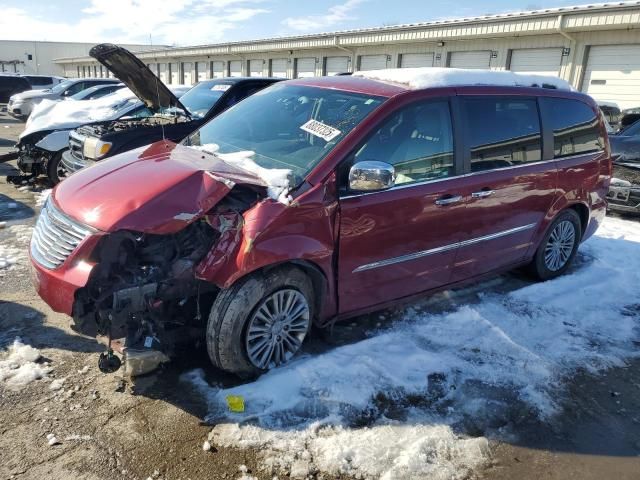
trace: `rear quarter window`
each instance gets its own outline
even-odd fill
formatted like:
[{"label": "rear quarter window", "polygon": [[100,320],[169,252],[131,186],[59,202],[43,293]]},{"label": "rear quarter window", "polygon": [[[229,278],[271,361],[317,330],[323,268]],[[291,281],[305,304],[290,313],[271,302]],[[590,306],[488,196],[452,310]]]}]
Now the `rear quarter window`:
[{"label": "rear quarter window", "polygon": [[586,104],[578,100],[558,98],[544,98],[543,103],[546,113],[545,117],[548,125],[552,130],[554,145],[554,157],[558,158],[600,151],[604,149],[605,142],[601,132],[599,119],[595,112]]}]

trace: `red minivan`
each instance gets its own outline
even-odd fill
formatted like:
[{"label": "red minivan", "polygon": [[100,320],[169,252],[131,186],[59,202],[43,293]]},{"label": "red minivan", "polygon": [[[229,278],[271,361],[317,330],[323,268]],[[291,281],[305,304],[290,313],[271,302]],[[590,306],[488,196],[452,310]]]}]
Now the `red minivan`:
[{"label": "red minivan", "polygon": [[596,102],[555,80],[552,84],[507,72],[484,72],[484,76],[457,74],[452,81],[429,85],[429,73],[414,68],[411,74],[344,76],[300,79],[279,83],[245,100],[203,126],[180,144],[163,141],[113,157],[66,179],[55,190],[41,212],[30,246],[37,293],[56,311],[71,315],[78,330],[119,340],[117,352],[171,352],[176,340],[188,334],[203,335],[214,366],[241,375],[255,375],[291,360],[314,324],[320,327],[397,302],[524,265],[542,281],[566,272],[580,243],[593,234],[604,217],[611,166],[606,130]]}]

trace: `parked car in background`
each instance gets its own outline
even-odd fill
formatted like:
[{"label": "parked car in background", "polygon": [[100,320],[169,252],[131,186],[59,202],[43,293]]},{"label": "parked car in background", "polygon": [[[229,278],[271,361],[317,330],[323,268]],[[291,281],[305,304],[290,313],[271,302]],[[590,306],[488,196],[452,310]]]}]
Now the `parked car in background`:
[{"label": "parked car in background", "polygon": [[610,133],[617,131],[620,127],[621,110],[617,104],[613,102],[609,102],[599,101],[598,104],[602,112],[610,126],[612,131]]},{"label": "parked car in background", "polygon": [[130,118],[87,125],[73,131],[69,137],[69,149],[62,153],[62,166],[65,174],[69,174],[119,153],[149,144],[162,139],[178,142],[209,120],[246,97],[278,81],[270,78],[230,78],[201,81],[178,100],[137,57],[124,48],[109,44],[103,44],[93,48],[90,54],[108,68],[119,78],[123,79],[136,95],[155,112],[164,112],[164,115],[141,118]]},{"label": "parked car in background", "polygon": [[79,101],[86,100],[91,100],[95,99],[100,98],[121,89],[127,87],[122,83],[117,83],[117,84],[95,85],[97,86],[90,87],[64,99],[65,100]]},{"label": "parked car in background", "polygon": [[626,128],[640,120],[640,108],[630,108],[622,111],[621,115],[620,124],[620,128],[621,130]]},{"label": "parked car in background", "polygon": [[40,90],[47,89],[51,88],[65,80],[64,77],[45,75],[41,75],[21,74],[22,77],[27,79],[30,84],[34,90]]},{"label": "parked car in background", "polygon": [[610,140],[613,162],[613,175],[608,196],[608,208],[613,211],[628,213],[640,213],[640,119],[633,124],[625,128],[616,134],[610,136]]},{"label": "parked car in background", "polygon": [[[14,183],[22,183],[43,174],[48,176],[53,183],[59,182],[61,155],[68,146],[70,131],[82,125],[97,122],[128,118],[143,118],[155,115],[154,111],[145,106],[129,89],[125,88],[105,96],[92,100],[55,102],[47,100],[38,105],[27,121],[25,130],[21,133],[16,147],[18,156],[17,166],[23,174],[7,177],[8,181]],[[190,87],[173,85],[169,89],[179,96],[190,89]]]},{"label": "parked car in background", "polygon": [[7,106],[7,110],[9,114],[18,119],[23,120],[27,119],[36,104],[45,99],[56,100],[63,99],[93,86],[103,84],[113,84],[120,83],[119,79],[96,78],[79,78],[66,80],[49,89],[43,90],[34,90],[28,91],[18,94],[12,95]]},{"label": "parked car in background", "polygon": [[[71,176],[54,188],[35,227],[30,249],[36,290],[53,310],[71,315],[78,331],[113,336],[110,346],[128,357],[171,354],[174,343],[199,329],[213,365],[242,376],[255,375],[287,362],[298,352],[313,323],[321,327],[425,293],[524,265],[543,281],[561,275],[570,267],[580,243],[592,235],[604,218],[611,165],[607,135],[597,104],[559,79],[502,72],[428,68],[386,70],[343,76],[307,78],[278,83],[248,98],[209,121],[179,144],[163,141],[121,154]],[[102,358],[109,360],[114,354],[110,349]]]},{"label": "parked car in background", "polygon": [[0,74],[0,103],[5,103],[9,102],[10,97],[16,94],[28,91],[32,89],[32,87],[28,80],[21,76],[15,75]]}]

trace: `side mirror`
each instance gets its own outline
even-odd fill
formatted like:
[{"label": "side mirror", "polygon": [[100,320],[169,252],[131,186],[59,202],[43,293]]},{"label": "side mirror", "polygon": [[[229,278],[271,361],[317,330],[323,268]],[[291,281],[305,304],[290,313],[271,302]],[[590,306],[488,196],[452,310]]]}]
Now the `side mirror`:
[{"label": "side mirror", "polygon": [[378,191],[388,189],[395,185],[395,170],[393,166],[384,162],[376,161],[362,161],[356,163],[350,168],[349,175],[349,189],[353,191],[365,192]]}]

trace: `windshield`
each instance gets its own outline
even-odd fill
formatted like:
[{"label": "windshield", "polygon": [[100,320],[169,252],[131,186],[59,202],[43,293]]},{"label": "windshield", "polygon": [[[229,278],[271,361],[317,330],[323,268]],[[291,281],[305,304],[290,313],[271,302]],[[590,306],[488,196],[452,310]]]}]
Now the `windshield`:
[{"label": "windshield", "polygon": [[380,97],[322,88],[282,84],[276,84],[240,102],[185,139],[184,144],[198,147],[217,154],[235,154],[252,160],[261,167],[268,169],[291,169],[295,185],[299,184],[322,158],[363,119],[386,99]]},{"label": "windshield", "polygon": [[58,94],[62,93],[68,89],[74,82],[73,80],[67,80],[58,84],[49,90],[53,93]]},{"label": "windshield", "polygon": [[621,131],[620,134],[622,136],[635,136],[640,135],[640,120],[639,120],[629,126]]},{"label": "windshield", "polygon": [[232,86],[228,83],[223,83],[214,80],[202,82],[192,88],[180,98],[180,102],[185,106],[194,117],[199,118],[203,118],[224,93]]}]

